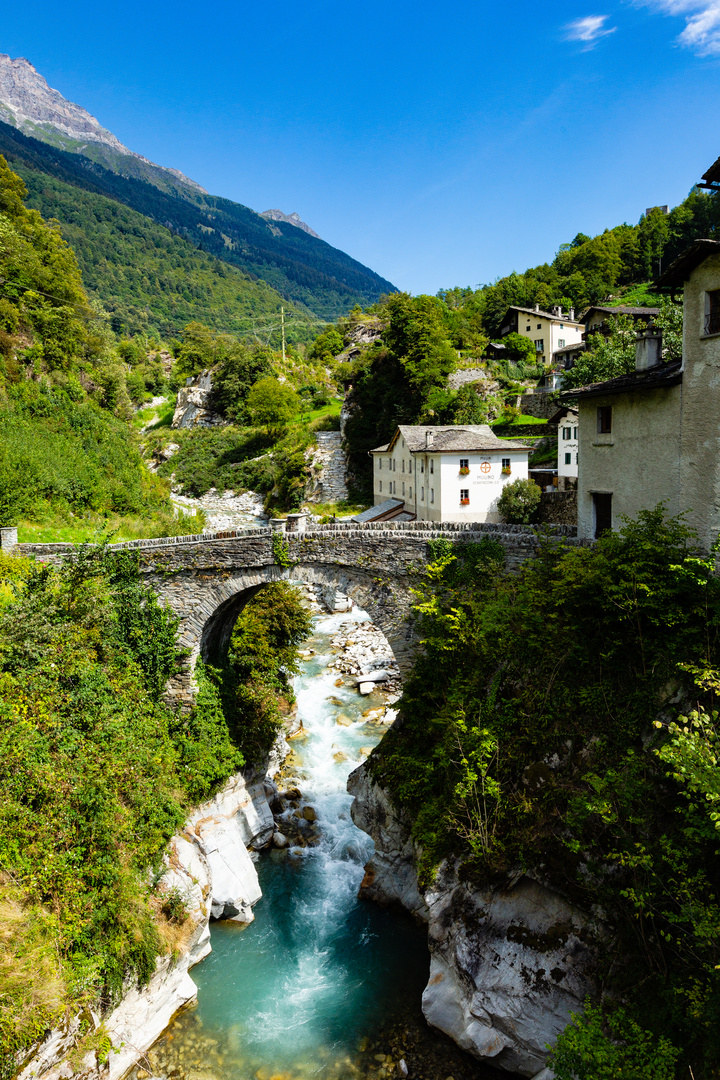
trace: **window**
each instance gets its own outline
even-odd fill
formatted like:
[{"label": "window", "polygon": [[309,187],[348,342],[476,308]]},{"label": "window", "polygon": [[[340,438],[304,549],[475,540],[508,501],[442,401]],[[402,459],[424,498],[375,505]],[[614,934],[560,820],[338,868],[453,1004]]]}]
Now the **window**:
[{"label": "window", "polygon": [[571,465],[571,459],[572,455],[569,452],[564,454],[565,462],[563,462],[567,465]]},{"label": "window", "polygon": [[558,339],[558,348],[564,348],[565,346],[565,340],[563,339]]},{"label": "window", "polygon": [[405,470],[405,459],[402,459],[402,471],[404,474]]},{"label": "window", "polygon": [[432,458],[430,461],[430,474],[434,474],[434,462]]},{"label": "window", "polygon": [[421,494],[420,498],[423,502],[425,498],[424,493],[424,487],[421,487]]},{"label": "window", "polygon": [[379,483],[379,491],[382,491],[382,480],[380,480]]},{"label": "window", "polygon": [[597,408],[597,433],[610,433],[612,430],[612,406],[602,406]]},{"label": "window", "polygon": [[527,326],[526,327],[526,332],[530,332],[531,330],[531,326],[529,325]]},{"label": "window", "polygon": [[402,486],[402,494],[404,497],[405,493],[405,484],[403,481]]},{"label": "window", "polygon": [[393,471],[396,471],[396,463],[395,459],[393,459],[392,464]]},{"label": "window", "polygon": [[706,334],[720,333],[720,290],[715,290],[707,293],[705,329]]},{"label": "window", "polygon": [[460,475],[468,475],[470,470],[469,469],[469,459],[460,459],[459,464],[459,469]]},{"label": "window", "polygon": [[542,323],[538,323],[537,325],[537,329],[539,330],[542,329]]},{"label": "window", "polygon": [[424,474],[424,462],[421,458],[421,468],[420,470],[421,474]]},{"label": "window", "polygon": [[433,503],[434,503],[434,489],[431,488],[430,495],[430,502]]},{"label": "window", "polygon": [[562,435],[563,439],[567,440],[571,438],[571,429],[568,427],[563,427],[563,431]]},{"label": "window", "polygon": [[573,428],[573,439],[577,441],[578,435],[578,428],[577,426]]},{"label": "window", "polygon": [[409,498],[412,498],[412,487],[410,487],[409,490]]},{"label": "window", "polygon": [[469,497],[469,489],[460,489],[460,503],[463,505],[468,505],[470,500]]},{"label": "window", "polygon": [[575,463],[578,464],[579,464],[579,453],[576,453],[575,458]]},{"label": "window", "polygon": [[511,459],[507,458],[501,458],[501,470],[502,474],[506,475],[510,475],[511,471]]},{"label": "window", "polygon": [[603,533],[612,529],[612,493],[593,493],[593,498],[595,525],[595,538],[600,537]]},{"label": "window", "polygon": [[408,472],[411,473],[412,471],[412,459],[409,459],[408,462]]},{"label": "window", "polygon": [[543,339],[537,339],[534,341],[535,347],[537,352],[541,353],[543,350]]}]

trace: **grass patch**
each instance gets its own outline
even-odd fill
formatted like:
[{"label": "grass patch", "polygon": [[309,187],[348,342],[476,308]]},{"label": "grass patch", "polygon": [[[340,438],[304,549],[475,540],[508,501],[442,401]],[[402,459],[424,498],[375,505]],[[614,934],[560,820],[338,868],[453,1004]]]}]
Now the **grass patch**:
[{"label": "grass patch", "polygon": [[547,419],[539,418],[529,414],[520,413],[511,420],[499,420],[493,423],[491,427],[505,426],[544,425],[548,423]]},{"label": "grass patch", "polygon": [[189,535],[201,533],[205,525],[205,515],[201,510],[196,515],[180,512],[176,518],[170,513],[145,516],[140,515],[92,514],[69,522],[65,519],[49,515],[40,520],[22,521],[18,524],[18,539],[20,543],[83,543],[109,537],[111,542],[172,536]]},{"label": "grass patch", "polygon": [[322,523],[328,522],[333,516],[339,518],[351,517],[369,508],[369,503],[357,503],[346,500],[342,500],[334,502],[314,503],[305,504],[306,509],[321,518]]},{"label": "grass patch", "polygon": [[176,406],[177,397],[174,395],[164,403],[154,407],[148,406],[136,411],[133,422],[136,428],[147,432],[156,430],[160,428],[167,428],[171,426]]}]

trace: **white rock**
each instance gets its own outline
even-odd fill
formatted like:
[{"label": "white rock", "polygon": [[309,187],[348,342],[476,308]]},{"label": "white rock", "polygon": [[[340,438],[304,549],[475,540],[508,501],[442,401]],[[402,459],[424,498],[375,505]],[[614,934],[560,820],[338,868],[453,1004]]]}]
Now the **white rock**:
[{"label": "white rock", "polygon": [[361,695],[367,695],[371,693],[376,689],[376,683],[368,681],[363,681],[358,684],[358,690]]}]

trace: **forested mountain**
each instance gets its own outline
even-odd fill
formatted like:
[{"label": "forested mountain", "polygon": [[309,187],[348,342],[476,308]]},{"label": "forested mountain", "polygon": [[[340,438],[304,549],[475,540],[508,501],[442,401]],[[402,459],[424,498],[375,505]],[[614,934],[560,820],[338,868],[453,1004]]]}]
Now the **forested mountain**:
[{"label": "forested mountain", "polygon": [[10,125],[0,122],[0,151],[33,191],[33,203],[45,217],[56,217],[63,225],[70,224],[86,235],[87,242],[94,244],[94,220],[85,220],[81,211],[69,221],[67,191],[61,198],[57,184],[47,184],[48,177],[85,192],[123,204],[218,259],[270,284],[286,299],[302,304],[309,312],[322,319],[332,319],[350,310],[356,304],[366,305],[395,290],[392,284],[344,253],[290,223],[266,220],[250,209],[227,199],[188,191],[188,197],[166,192],[142,180],[116,174],[83,156],[67,152],[26,136]]}]

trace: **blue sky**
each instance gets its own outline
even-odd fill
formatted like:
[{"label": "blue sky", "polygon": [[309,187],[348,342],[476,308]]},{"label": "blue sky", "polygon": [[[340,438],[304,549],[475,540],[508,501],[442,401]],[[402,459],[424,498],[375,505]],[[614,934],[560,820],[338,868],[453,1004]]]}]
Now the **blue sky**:
[{"label": "blue sky", "polygon": [[413,293],[483,282],[546,260],[579,231],[593,234],[623,221],[636,222],[646,206],[679,202],[720,152],[720,0],[613,0],[609,2],[458,2],[442,8],[422,0],[368,0],[364,3],[311,0],[265,4],[220,0],[211,5],[151,0],[105,4],[35,0],[3,10],[0,52],[26,56],[55,88],[93,113],[129,147],[164,165],[177,167],[211,191],[260,210],[297,211],[322,237]]}]

